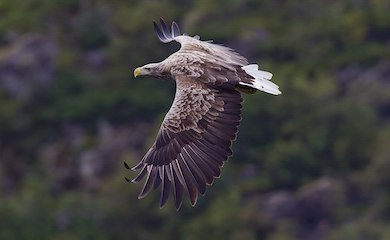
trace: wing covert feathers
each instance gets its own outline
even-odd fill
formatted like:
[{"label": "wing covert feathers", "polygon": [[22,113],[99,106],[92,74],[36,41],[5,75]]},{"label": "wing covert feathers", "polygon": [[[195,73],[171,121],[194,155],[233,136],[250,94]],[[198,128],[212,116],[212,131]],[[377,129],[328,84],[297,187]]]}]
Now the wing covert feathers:
[{"label": "wing covert feathers", "polygon": [[224,163],[232,153],[231,144],[235,139],[241,117],[241,105],[242,99],[240,93],[234,90],[230,91],[206,88],[200,84],[184,87],[178,80],[177,89],[174,101],[162,124],[155,142],[138,165],[132,169],[140,172],[131,182],[138,182],[145,178],[144,184],[138,198],[144,198],[152,189],[161,188],[160,195],[160,207],[164,206],[172,192],[176,209],[181,208],[184,192],[187,192],[191,205],[195,205],[199,195],[203,195],[208,185],[212,184],[215,178],[219,177]]}]

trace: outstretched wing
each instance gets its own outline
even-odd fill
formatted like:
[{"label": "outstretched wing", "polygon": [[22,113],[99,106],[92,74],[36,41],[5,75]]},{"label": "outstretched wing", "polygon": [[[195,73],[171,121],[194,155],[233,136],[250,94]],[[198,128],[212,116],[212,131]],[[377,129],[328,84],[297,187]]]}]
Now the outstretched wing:
[{"label": "outstretched wing", "polygon": [[220,169],[223,164],[232,153],[231,148],[232,141],[235,139],[241,117],[241,105],[242,99],[240,93],[235,90],[225,90],[208,87],[206,84],[195,82],[190,78],[182,76],[176,81],[177,85],[175,99],[160,128],[156,141],[137,166],[132,169],[141,171],[131,182],[137,182],[146,177],[144,185],[138,197],[144,198],[152,188],[157,189],[161,184],[160,206],[164,206],[172,190],[174,195],[176,209],[180,208],[185,190],[189,193],[191,204],[195,205],[199,193],[204,194],[207,186],[212,184],[215,177],[220,177]]},{"label": "outstretched wing", "polygon": [[173,21],[170,29],[162,18],[160,18],[160,25],[153,21],[155,31],[158,37],[161,42],[166,43],[173,41],[178,41],[181,45],[180,51],[188,51],[202,53],[219,60],[221,63],[240,66],[241,67],[247,65],[248,63],[247,59],[237,53],[233,49],[217,44],[213,44],[211,40],[209,41],[201,41],[199,36],[190,37],[185,34],[181,35],[180,30],[177,24]]},{"label": "outstretched wing", "polygon": [[163,19],[161,17],[160,20],[160,26],[155,22],[153,22],[154,28],[157,35],[160,41],[164,43],[167,43],[172,41],[177,37],[181,35],[180,30],[177,24],[173,20],[171,27],[171,31],[169,30],[167,25]]}]

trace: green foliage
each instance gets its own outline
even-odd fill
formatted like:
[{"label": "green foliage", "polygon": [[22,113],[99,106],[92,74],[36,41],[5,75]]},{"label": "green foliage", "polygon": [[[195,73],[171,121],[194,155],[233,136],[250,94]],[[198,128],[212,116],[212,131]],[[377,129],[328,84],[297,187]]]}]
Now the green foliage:
[{"label": "green foliage", "polygon": [[362,221],[350,223],[343,226],[330,235],[329,239],[333,240],[344,239],[359,239],[357,240],[364,239],[386,239],[390,237],[390,233],[388,229],[388,223],[381,223],[383,222],[373,224],[369,221]]},{"label": "green foliage", "polygon": [[98,14],[89,13],[84,16],[82,16],[80,20],[78,20],[79,24],[76,28],[76,40],[83,48],[90,49],[102,47],[108,43],[108,35],[104,29],[104,25],[103,16],[99,16]]}]

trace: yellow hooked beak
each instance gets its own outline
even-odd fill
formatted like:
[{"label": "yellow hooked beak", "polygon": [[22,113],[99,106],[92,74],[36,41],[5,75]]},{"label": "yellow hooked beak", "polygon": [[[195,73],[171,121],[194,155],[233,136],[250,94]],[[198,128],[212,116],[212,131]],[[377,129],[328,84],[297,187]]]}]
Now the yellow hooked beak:
[{"label": "yellow hooked beak", "polygon": [[136,77],[140,75],[142,75],[142,69],[143,71],[142,67],[137,67],[134,71],[134,77]]}]

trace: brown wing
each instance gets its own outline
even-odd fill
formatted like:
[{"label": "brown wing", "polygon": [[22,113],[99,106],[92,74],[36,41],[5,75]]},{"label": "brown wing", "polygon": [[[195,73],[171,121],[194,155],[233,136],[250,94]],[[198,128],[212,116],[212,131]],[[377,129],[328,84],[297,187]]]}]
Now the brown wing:
[{"label": "brown wing", "polygon": [[214,54],[216,55],[208,54],[203,48],[199,47],[198,48],[192,47],[197,50],[181,50],[173,54],[166,60],[170,66],[171,75],[178,76],[186,75],[188,78],[192,78],[196,82],[201,82],[208,86],[216,88],[222,88],[226,90],[233,90],[242,85],[238,84],[241,83],[253,84],[253,78],[249,75],[236,63],[228,63],[229,60],[221,58],[222,54]]},{"label": "brown wing", "polygon": [[207,59],[204,63],[199,66],[204,70],[199,79],[203,82],[209,85],[214,85],[219,87],[230,88],[238,88],[240,82],[248,83],[252,83],[253,79],[243,70],[242,71],[241,66],[237,65],[233,65],[223,64],[218,61],[214,60]]},{"label": "brown wing", "polygon": [[241,105],[242,99],[240,93],[235,90],[226,90],[212,88],[202,83],[195,83],[189,78],[182,77],[176,79],[177,87],[175,99],[160,128],[156,141],[137,166],[132,169],[141,171],[131,182],[137,182],[147,176],[138,198],[144,198],[152,188],[157,189],[161,184],[160,207],[166,203],[172,189],[175,200],[176,209],[180,208],[185,190],[189,193],[191,204],[195,205],[199,193],[204,195],[207,185],[212,185],[214,178],[220,176],[222,165],[232,153],[231,148],[232,141],[235,140],[241,115]]}]

